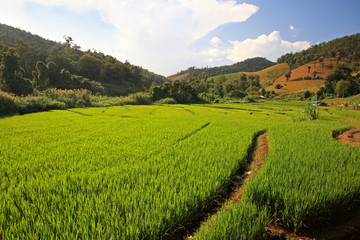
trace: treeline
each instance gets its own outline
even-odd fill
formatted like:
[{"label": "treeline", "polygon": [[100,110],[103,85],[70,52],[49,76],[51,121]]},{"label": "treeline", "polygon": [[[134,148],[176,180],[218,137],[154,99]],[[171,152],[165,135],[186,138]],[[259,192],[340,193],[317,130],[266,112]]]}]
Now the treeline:
[{"label": "treeline", "polygon": [[327,76],[325,83],[325,87],[321,87],[317,94],[316,94],[318,99],[322,99],[328,97],[342,97],[342,98],[355,95],[360,93],[360,73],[354,76],[353,73],[353,69],[349,67],[344,64],[339,64],[332,73]]},{"label": "treeline", "polygon": [[256,100],[260,94],[268,97],[272,96],[275,92],[266,91],[260,84],[260,77],[256,75],[247,76],[246,74],[242,74],[236,78],[228,78],[224,75],[214,76],[216,77],[207,77],[203,78],[203,74],[198,76],[194,75],[192,77],[182,81],[177,80],[171,83],[168,82],[158,86],[154,85],[151,88],[151,92],[153,101],[157,101],[163,99],[167,99],[172,102],[179,103],[192,103],[204,101],[209,102],[218,102],[222,99],[242,99],[251,102]]},{"label": "treeline", "polygon": [[309,48],[298,53],[288,53],[278,58],[277,63],[288,63],[292,69],[311,62],[316,61],[326,58],[336,58],[339,60],[342,58],[347,58],[348,61],[356,61],[360,60],[360,34],[354,34],[356,35],[347,36],[329,41],[329,42],[317,44]]},{"label": "treeline", "polygon": [[127,61],[124,63],[111,56],[95,51],[81,51],[80,47],[74,43],[73,39],[67,36],[64,43],[59,43],[47,40],[27,32],[1,24],[0,25],[0,57],[1,61],[0,78],[0,88],[5,91],[20,95],[25,95],[31,93],[35,90],[41,91],[48,88],[69,89],[87,89],[94,93],[106,94],[111,96],[122,95],[145,90],[149,88],[153,82],[161,84],[168,80],[164,77],[153,73],[140,67],[131,64]]},{"label": "treeline", "polygon": [[260,57],[256,57],[256,58],[247,59],[247,60],[230,65],[208,68],[209,67],[201,68],[191,67],[186,70],[181,71],[175,75],[174,76],[182,75],[183,74],[187,73],[190,75],[197,75],[206,74],[210,76],[215,76],[227,73],[246,72],[255,72],[266,68],[274,65],[276,64],[270,61],[265,58]]}]

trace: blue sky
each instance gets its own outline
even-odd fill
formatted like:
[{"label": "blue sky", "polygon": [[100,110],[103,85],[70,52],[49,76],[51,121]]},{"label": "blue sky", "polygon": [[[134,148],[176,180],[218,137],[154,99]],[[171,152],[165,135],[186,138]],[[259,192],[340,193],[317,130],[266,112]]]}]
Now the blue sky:
[{"label": "blue sky", "polygon": [[239,1],[231,0],[0,0],[0,22],[23,29],[55,41],[64,41],[63,35],[71,36],[83,50],[91,49],[115,56],[122,61],[126,60],[160,74],[169,75],[192,66],[202,67],[229,64],[249,58],[260,56],[274,61],[284,53],[300,51],[318,43],[360,32],[360,1],[356,0],[337,1],[333,0],[300,1],[290,0],[257,0]]}]

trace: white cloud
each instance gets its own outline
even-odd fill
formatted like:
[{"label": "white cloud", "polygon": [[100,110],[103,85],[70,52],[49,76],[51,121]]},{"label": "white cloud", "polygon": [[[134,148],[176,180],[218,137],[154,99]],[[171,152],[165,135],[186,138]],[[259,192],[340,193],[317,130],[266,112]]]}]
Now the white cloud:
[{"label": "white cloud", "polygon": [[292,25],[290,25],[290,30],[293,31],[295,30],[295,27]]},{"label": "white cloud", "polygon": [[211,45],[216,47],[222,44],[223,43],[220,38],[216,37],[213,37],[210,41],[210,43]]},{"label": "white cloud", "polygon": [[0,0],[0,23],[4,23],[15,27],[28,27],[28,22],[25,13],[22,0],[10,0],[12,1],[6,0]]},{"label": "white cloud", "polygon": [[203,51],[200,52],[201,54],[207,56],[216,57],[221,56],[226,54],[226,51],[222,51],[216,48],[212,48],[214,49],[210,49]]},{"label": "white cloud", "polygon": [[[193,41],[202,37],[212,30],[221,25],[231,22],[243,22],[258,11],[258,7],[254,5],[244,3],[238,4],[236,0],[227,0],[223,1],[211,0],[137,0],[139,1],[130,0],[31,0],[39,3],[52,5],[53,4],[64,6],[79,11],[92,9],[98,11],[101,15],[104,21],[113,25],[116,29],[117,41],[118,39],[116,55],[119,59],[127,59],[131,62],[148,68],[153,71],[164,73],[170,73],[178,71],[180,66],[187,67],[189,60],[196,54],[189,50],[189,46]],[[169,65],[171,61],[176,63],[172,65]]]},{"label": "white cloud", "polygon": [[310,47],[310,42],[306,41],[289,42],[289,41],[282,40],[279,31],[274,31],[268,35],[264,34],[260,36],[256,39],[247,39],[243,41],[229,41],[234,46],[227,50],[227,59],[236,62],[245,60],[249,58],[258,57],[265,57],[270,60],[275,61],[280,56],[288,52],[294,52],[306,49]]}]

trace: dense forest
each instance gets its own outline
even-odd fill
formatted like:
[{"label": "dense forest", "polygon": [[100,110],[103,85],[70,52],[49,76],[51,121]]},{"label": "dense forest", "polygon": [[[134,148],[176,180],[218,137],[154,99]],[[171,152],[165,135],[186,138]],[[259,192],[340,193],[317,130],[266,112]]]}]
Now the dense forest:
[{"label": "dense forest", "polygon": [[226,73],[247,72],[255,72],[266,68],[274,65],[276,64],[264,58],[260,57],[256,57],[256,58],[247,59],[247,60],[230,65],[226,65],[222,66],[209,68],[210,67],[201,68],[191,67],[186,70],[181,71],[175,75],[174,76],[182,75],[183,74],[187,73],[190,75],[195,75],[206,74],[210,76],[213,76],[222,74]]},{"label": "dense forest", "polygon": [[292,69],[308,63],[310,62],[317,61],[321,62],[324,58],[336,58],[339,60],[342,58],[346,58],[350,61],[354,62],[360,60],[360,33],[349,36],[346,36],[341,38],[335,39],[328,42],[314,45],[308,49],[302,51],[298,53],[288,53],[278,58],[277,63],[288,63]]},{"label": "dense forest", "polygon": [[113,96],[123,95],[148,89],[154,83],[161,84],[167,81],[165,77],[151,72],[138,66],[133,65],[126,61],[124,63],[111,56],[95,51],[82,51],[80,47],[76,44],[70,36],[64,36],[64,42],[60,43],[48,40],[19,29],[0,24],[0,57],[1,61],[0,82],[0,86],[1,90],[13,93],[19,95],[24,95],[49,88],[68,89],[85,89],[89,90],[94,94],[98,93]]}]

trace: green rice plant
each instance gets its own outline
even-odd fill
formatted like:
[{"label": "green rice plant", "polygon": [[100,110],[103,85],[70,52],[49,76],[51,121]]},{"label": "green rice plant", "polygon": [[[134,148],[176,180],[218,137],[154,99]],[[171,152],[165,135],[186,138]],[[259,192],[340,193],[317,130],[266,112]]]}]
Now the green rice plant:
[{"label": "green rice plant", "polygon": [[306,226],[323,223],[332,215],[338,211],[343,211],[359,198],[358,190],[360,186],[360,175],[356,169],[359,169],[360,150],[355,147],[342,144],[332,137],[334,130],[349,127],[343,122],[326,116],[327,119],[319,122],[295,122],[286,126],[280,125],[269,128],[271,147],[267,160],[258,176],[249,184],[245,191],[246,200],[258,206],[266,206],[273,215],[274,219],[281,222],[287,227],[296,231],[300,231]]},{"label": "green rice plant", "polygon": [[65,238],[69,239],[80,238],[97,239],[101,238],[128,239],[162,239],[165,235],[173,233],[179,224],[185,224],[216,198],[219,192],[245,163],[245,157],[253,135],[261,129],[260,124],[249,120],[254,119],[262,120],[264,116],[244,115],[236,111],[225,114],[225,110],[176,105],[172,106],[132,106],[83,109],[73,109],[66,111],[53,111],[1,119],[0,143],[4,152],[0,157],[1,186],[0,205],[0,231],[5,238]]},{"label": "green rice plant", "polygon": [[333,131],[350,127],[334,114],[324,112],[318,121],[295,122],[290,120],[304,103],[265,102],[250,104],[190,105],[123,106],[96,108],[79,108],[0,118],[0,231],[4,239],[163,239],[173,235],[180,225],[188,227],[193,219],[220,197],[221,192],[240,169],[245,167],[247,153],[255,133],[267,129],[270,140],[270,150],[267,161],[260,172],[249,184],[245,191],[245,205],[236,206],[217,218],[206,230],[198,232],[201,239],[215,239],[219,236],[233,239],[256,238],[262,234],[265,222],[269,219],[280,219],[283,224],[296,230],[327,217],[335,212],[348,207],[359,198],[358,190],[360,181],[359,167],[360,149],[342,144],[332,138]]},{"label": "green rice plant", "polygon": [[259,210],[255,205],[251,204],[236,204],[228,209],[221,211],[202,226],[195,235],[192,239],[200,240],[202,239],[206,240],[210,239],[214,240],[233,239],[241,239],[245,240],[250,239],[264,239],[265,228],[270,218],[269,213],[265,210]]}]

